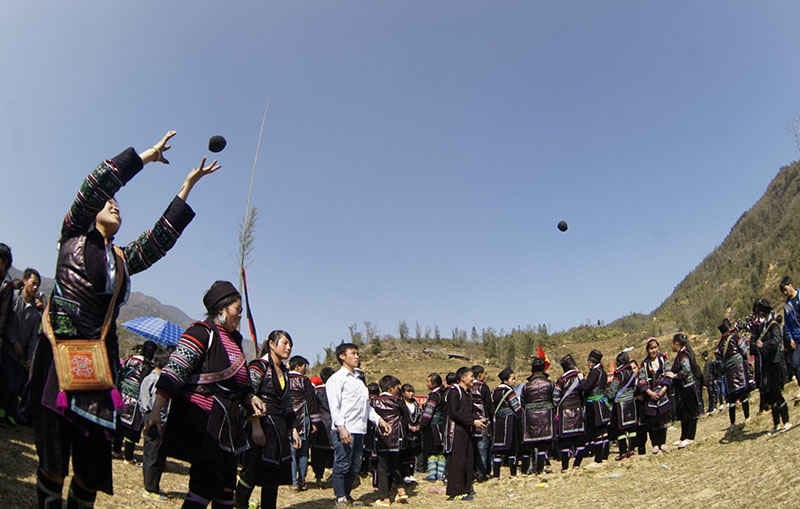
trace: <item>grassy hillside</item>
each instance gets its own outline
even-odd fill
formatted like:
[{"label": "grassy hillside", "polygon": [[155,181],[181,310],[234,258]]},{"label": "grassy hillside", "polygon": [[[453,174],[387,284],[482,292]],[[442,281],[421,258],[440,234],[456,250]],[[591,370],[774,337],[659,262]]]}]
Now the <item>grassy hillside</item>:
[{"label": "grassy hillside", "polygon": [[[377,382],[383,375],[390,374],[396,376],[404,383],[412,383],[418,394],[426,394],[425,381],[428,374],[435,371],[444,377],[448,372],[454,372],[461,366],[483,365],[487,373],[487,382],[491,387],[499,383],[497,375],[507,365],[514,369],[520,382],[530,374],[530,358],[518,356],[511,362],[502,361],[495,357],[487,355],[486,348],[479,343],[445,340],[435,341],[399,340],[381,340],[381,351],[373,354],[368,345],[361,347],[361,363],[368,382]],[[585,368],[589,351],[595,347],[605,354],[602,363],[606,369],[616,356],[623,348],[632,347],[631,357],[641,361],[646,355],[644,344],[646,338],[631,334],[627,337],[614,337],[590,341],[575,341],[559,343],[551,340],[543,347],[552,364],[550,372],[553,377],[562,373],[557,361],[568,353],[573,355],[581,369]],[[705,349],[711,349],[716,343],[716,336],[690,335],[690,341],[698,354]],[[663,349],[670,357],[671,334],[657,337]],[[324,364],[338,369],[338,364],[331,357],[327,362],[313,367],[311,372],[317,375]],[[452,357],[453,354],[467,358]]]}]

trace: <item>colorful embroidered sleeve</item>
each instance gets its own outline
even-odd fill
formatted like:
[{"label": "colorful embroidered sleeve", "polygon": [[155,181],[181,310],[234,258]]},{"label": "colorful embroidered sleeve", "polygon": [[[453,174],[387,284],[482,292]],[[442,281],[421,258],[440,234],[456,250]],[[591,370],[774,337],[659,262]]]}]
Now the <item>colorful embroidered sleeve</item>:
[{"label": "colorful embroidered sleeve", "polygon": [[560,402],[562,395],[563,388],[564,382],[561,378],[554,384],[553,399],[553,403],[557,406]]},{"label": "colorful embroidered sleeve", "polygon": [[209,333],[207,329],[200,325],[194,325],[185,331],[181,337],[175,351],[170,356],[166,366],[164,367],[156,385],[158,390],[163,390],[172,395],[178,393],[188,382],[189,377],[200,368],[205,358],[205,354],[208,347]]},{"label": "colorful embroidered sleeve", "polygon": [[84,180],[62,224],[61,240],[84,234],[89,230],[94,223],[96,215],[105,205],[106,201],[114,196],[118,190],[122,187],[142,169],[143,165],[141,160],[133,148],[130,147],[112,159],[102,162]]},{"label": "colorful embroidered sleeve", "polygon": [[174,245],[185,228],[195,216],[194,210],[183,200],[176,196],[155,224],[152,229],[143,233],[134,241],[128,244],[124,249],[126,262],[130,274],[135,274],[148,268],[165,255]]},{"label": "colorful embroidered sleeve", "polygon": [[673,367],[673,371],[675,374],[677,379],[681,381],[684,386],[689,385],[694,382],[694,379],[691,367],[691,363],[687,354],[676,359],[676,363]]},{"label": "colorful embroidered sleeve", "polygon": [[512,390],[506,394],[505,398],[507,403],[511,409],[515,414],[519,414],[521,410],[522,406],[519,398],[516,393]]},{"label": "colorful embroidered sleeve", "polygon": [[255,394],[258,394],[263,378],[265,374],[265,367],[263,362],[257,359],[258,360],[251,361],[248,367],[248,371],[250,383],[252,389]]},{"label": "colorful embroidered sleeve", "polygon": [[421,426],[427,426],[431,421],[440,403],[440,398],[438,392],[430,394],[424,406],[422,411],[422,415],[419,422]]}]

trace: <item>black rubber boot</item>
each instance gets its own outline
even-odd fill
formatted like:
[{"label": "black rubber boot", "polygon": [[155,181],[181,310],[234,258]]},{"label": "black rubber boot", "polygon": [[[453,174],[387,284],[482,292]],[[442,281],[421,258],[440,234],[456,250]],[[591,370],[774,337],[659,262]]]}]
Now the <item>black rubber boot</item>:
[{"label": "black rubber boot", "polygon": [[500,473],[502,462],[502,458],[498,456],[499,457],[494,457],[492,465],[492,473],[493,477],[498,478],[500,477]]},{"label": "black rubber boot", "polygon": [[547,462],[547,452],[539,452],[536,457],[536,474],[539,475],[543,473],[545,466]]},{"label": "black rubber boot", "polygon": [[527,475],[531,474],[531,456],[529,455],[523,455],[521,459],[521,466],[523,474]]}]

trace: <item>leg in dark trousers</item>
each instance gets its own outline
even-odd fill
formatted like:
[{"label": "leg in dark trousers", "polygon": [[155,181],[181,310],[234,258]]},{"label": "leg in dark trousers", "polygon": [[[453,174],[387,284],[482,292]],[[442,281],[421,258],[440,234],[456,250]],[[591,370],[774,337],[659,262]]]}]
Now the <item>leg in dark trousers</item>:
[{"label": "leg in dark trousers", "polygon": [[124,460],[130,463],[134,461],[134,453],[139,437],[139,433],[132,430],[127,430],[127,428],[124,432],[124,449],[123,456]]},{"label": "leg in dark trousers", "polygon": [[646,454],[646,448],[647,436],[648,434],[646,425],[639,425],[637,428],[635,442],[636,442],[637,454],[642,455]]},{"label": "leg in dark trousers", "polygon": [[162,438],[159,434],[153,438],[149,434],[145,434],[143,448],[143,462],[142,466],[144,487],[147,492],[160,493],[160,481],[165,465],[166,459],[160,452]]},{"label": "leg in dark trousers", "polygon": [[694,440],[695,438],[697,423],[697,417],[693,418],[689,417],[681,420],[681,440]]},{"label": "leg in dark trousers", "polygon": [[402,482],[399,471],[400,465],[400,453],[392,451],[378,452],[377,465],[377,473],[378,495],[380,499],[386,499],[390,497],[390,490],[393,483],[397,486],[400,486]]},{"label": "leg in dark trousers", "polygon": [[493,459],[492,468],[492,476],[496,478],[500,478],[501,467],[504,459],[502,455],[494,455]]},{"label": "leg in dark trousers", "polygon": [[118,419],[117,421],[117,429],[113,437],[112,448],[113,454],[115,458],[121,459],[123,456],[123,451],[124,435],[122,431]]},{"label": "leg in dark trousers", "polygon": [[273,483],[268,483],[261,487],[261,509],[276,509],[277,505],[278,490],[278,486],[277,482]]},{"label": "leg in dark trousers", "polygon": [[315,476],[315,480],[319,483],[323,482],[324,472],[326,468],[332,466],[333,452],[331,449],[317,448],[311,448],[311,463],[313,472]]},{"label": "leg in dark trousers", "polygon": [[666,441],[666,436],[667,430],[665,425],[660,424],[656,424],[651,427],[649,431],[650,440],[653,447],[659,447],[664,445]]},{"label": "leg in dark trousers", "polygon": [[707,412],[710,413],[715,412],[717,407],[717,399],[716,382],[712,381],[707,387],[708,397],[708,405]]},{"label": "leg in dark trousers", "polygon": [[70,484],[67,502],[67,509],[89,509],[94,507],[97,491],[88,488],[76,477],[74,475]]},{"label": "leg in dark trousers", "polygon": [[773,421],[774,426],[777,427],[780,422],[784,424],[788,423],[789,420],[788,415],[788,407],[786,402],[782,394],[778,394],[777,399],[773,402],[771,406]]}]

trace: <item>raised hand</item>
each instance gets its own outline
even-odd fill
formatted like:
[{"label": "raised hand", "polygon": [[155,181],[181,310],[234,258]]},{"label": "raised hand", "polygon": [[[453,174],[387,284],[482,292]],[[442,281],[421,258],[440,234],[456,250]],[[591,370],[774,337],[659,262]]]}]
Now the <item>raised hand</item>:
[{"label": "raised hand", "polygon": [[221,166],[216,159],[208,165],[205,164],[207,158],[203,157],[198,167],[191,170],[187,175],[186,179],[192,186],[203,177],[210,174],[215,172],[221,168]]},{"label": "raised hand", "polygon": [[169,162],[163,155],[163,153],[171,148],[171,145],[168,145],[168,141],[176,134],[176,131],[170,130],[164,135],[160,141],[155,144],[153,148],[156,152],[156,156],[155,161],[163,162],[165,164],[169,164]]},{"label": "raised hand", "polygon": [[203,177],[215,172],[221,168],[221,166],[216,159],[206,166],[206,158],[203,157],[198,167],[194,168],[188,173],[184,182],[179,191],[177,196],[185,201],[194,185]]},{"label": "raised hand", "polygon": [[169,161],[164,156],[164,152],[170,149],[172,147],[168,143],[171,138],[177,133],[173,130],[169,130],[155,145],[141,153],[140,156],[144,164],[155,161],[161,162],[165,164],[169,164]]}]

